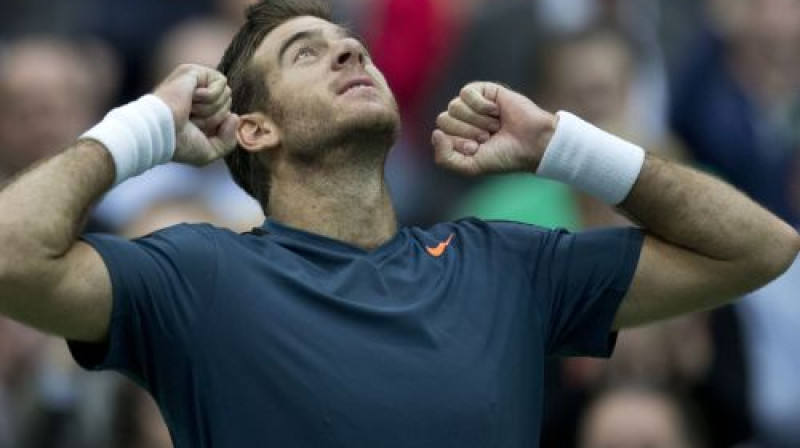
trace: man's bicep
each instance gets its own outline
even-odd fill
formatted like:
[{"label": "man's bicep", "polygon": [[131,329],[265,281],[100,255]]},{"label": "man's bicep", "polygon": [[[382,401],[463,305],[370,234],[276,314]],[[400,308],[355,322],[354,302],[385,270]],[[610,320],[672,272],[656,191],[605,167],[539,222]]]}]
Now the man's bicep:
[{"label": "man's bicep", "polygon": [[734,297],[737,293],[735,279],[730,278],[730,273],[734,272],[725,261],[714,260],[678,246],[673,245],[649,234],[645,236],[640,257],[629,289],[616,315],[614,327],[618,329],[642,324],[712,307],[719,302],[720,297]]},{"label": "man's bicep", "polygon": [[87,243],[78,241],[59,263],[57,277],[52,290],[47,293],[47,309],[42,311],[42,321],[33,324],[47,331],[72,340],[84,342],[102,342],[107,336],[111,318],[112,304],[112,287],[108,270],[99,253]]}]

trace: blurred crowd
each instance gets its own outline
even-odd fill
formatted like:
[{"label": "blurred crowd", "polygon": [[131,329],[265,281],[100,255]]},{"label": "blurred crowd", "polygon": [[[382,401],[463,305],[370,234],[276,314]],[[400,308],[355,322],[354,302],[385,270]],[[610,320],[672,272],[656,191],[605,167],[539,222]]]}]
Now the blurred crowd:
[{"label": "blurred crowd", "polygon": [[[496,80],[525,93],[548,110],[566,109],[663,157],[689,164],[724,178],[794,226],[800,226],[800,0],[334,0],[335,15],[362,34],[396,94],[404,117],[403,135],[388,159],[386,174],[402,224],[421,225],[468,215],[528,222],[547,227],[578,229],[626,224],[625,219],[606,206],[563,185],[521,175],[473,179],[442,171],[433,166],[429,140],[435,117],[466,82],[477,80]],[[612,361],[576,358],[552,361],[548,364],[542,447],[630,448],[800,447],[800,260],[782,278],[726,308],[622,332]],[[66,146],[111,108],[146,93],[177,64],[188,62],[215,66],[252,0],[3,0],[0,18],[0,183]],[[116,374],[82,372],[73,362],[63,342],[0,318],[0,448],[164,448],[172,446],[156,405],[138,387]],[[257,204],[230,182],[225,166],[218,163],[202,169],[166,164],[119,186],[100,201],[88,222],[87,231],[103,231],[133,237],[179,222],[203,221],[244,231],[265,219]]]}]

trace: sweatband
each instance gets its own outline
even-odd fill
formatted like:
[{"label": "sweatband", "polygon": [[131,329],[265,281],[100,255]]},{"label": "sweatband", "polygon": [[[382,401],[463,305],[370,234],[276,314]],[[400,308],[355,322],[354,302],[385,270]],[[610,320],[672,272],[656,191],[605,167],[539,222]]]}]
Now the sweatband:
[{"label": "sweatband", "polygon": [[618,205],[627,197],[639,175],[645,160],[645,151],[640,147],[608,133],[565,111],[559,111],[557,128],[547,147],[535,175],[566,183],[611,205]]},{"label": "sweatband", "polygon": [[135,101],[111,110],[102,121],[83,134],[80,138],[97,140],[110,152],[115,166],[115,186],[127,179],[143,173],[152,167],[169,162],[174,154],[176,142],[174,119],[171,110],[164,101],[152,94],[148,94]]}]

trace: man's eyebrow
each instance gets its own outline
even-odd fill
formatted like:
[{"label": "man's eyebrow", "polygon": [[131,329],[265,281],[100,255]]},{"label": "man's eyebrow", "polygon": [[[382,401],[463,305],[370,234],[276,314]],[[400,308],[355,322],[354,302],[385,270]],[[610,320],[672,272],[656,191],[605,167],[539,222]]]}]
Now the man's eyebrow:
[{"label": "man's eyebrow", "polygon": [[322,30],[318,29],[314,30],[310,30],[300,31],[294,34],[288,39],[283,43],[279,51],[279,61],[283,61],[284,56],[287,50],[295,43],[301,40],[322,36]]},{"label": "man's eyebrow", "polygon": [[[308,30],[300,31],[294,34],[283,43],[280,48],[278,57],[280,62],[282,63],[285,54],[292,45],[297,42],[302,40],[320,37],[323,35],[323,30],[319,29],[315,29],[313,30]],[[366,50],[366,44],[360,35],[359,35],[349,28],[340,25],[337,29],[336,34],[343,37],[356,39]]]}]

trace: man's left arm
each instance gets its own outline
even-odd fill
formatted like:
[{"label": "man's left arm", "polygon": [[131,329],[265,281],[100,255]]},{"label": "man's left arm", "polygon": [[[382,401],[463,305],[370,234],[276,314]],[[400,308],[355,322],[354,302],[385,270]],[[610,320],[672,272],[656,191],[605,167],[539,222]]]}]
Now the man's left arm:
[{"label": "man's left arm", "polygon": [[633,281],[616,316],[615,327],[622,328],[693,311],[719,306],[767,283],[782,273],[792,264],[800,249],[800,238],[794,229],[726,183],[695,170],[648,156],[632,190],[620,205],[621,209],[641,224],[647,233]]},{"label": "man's left arm", "polygon": [[[617,148],[615,140],[587,127],[583,136],[572,121],[572,147],[573,154],[559,154],[560,174],[553,176],[601,196],[619,207],[642,226],[646,233],[640,258],[630,287],[616,315],[615,328],[627,327],[721,305],[772,280],[788,268],[800,251],[800,237],[794,229],[724,182],[692,169],[648,155],[637,162],[635,150],[621,142]],[[555,116],[541,109],[528,99],[502,86],[491,83],[476,83],[466,86],[438,118],[433,140],[437,163],[468,175],[528,171],[541,173],[540,164],[549,147],[559,124]],[[618,177],[629,178],[627,187]],[[599,152],[594,154],[595,137]]]}]

